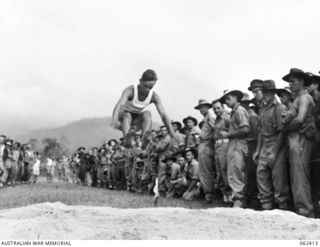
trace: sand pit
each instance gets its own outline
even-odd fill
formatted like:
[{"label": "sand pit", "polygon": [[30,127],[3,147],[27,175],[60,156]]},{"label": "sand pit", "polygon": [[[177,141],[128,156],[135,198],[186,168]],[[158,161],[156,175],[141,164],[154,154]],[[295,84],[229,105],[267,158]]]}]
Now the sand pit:
[{"label": "sand pit", "polygon": [[180,208],[157,208],[135,209],[123,209],[99,207],[75,206],[68,206],[61,203],[42,203],[20,208],[0,210],[0,239],[42,239],[67,240],[88,239],[92,240],[135,239],[194,239],[198,240],[219,239],[320,239],[320,220],[304,218],[293,213],[276,210],[265,212],[258,212],[246,209],[219,208],[199,210],[192,210]]}]

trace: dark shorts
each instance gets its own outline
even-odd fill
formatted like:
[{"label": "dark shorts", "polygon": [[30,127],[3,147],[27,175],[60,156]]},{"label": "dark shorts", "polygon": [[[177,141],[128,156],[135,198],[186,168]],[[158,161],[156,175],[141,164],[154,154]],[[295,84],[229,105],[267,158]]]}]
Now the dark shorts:
[{"label": "dark shorts", "polygon": [[139,113],[133,113],[122,110],[121,109],[119,116],[119,121],[122,122],[124,113],[128,113],[130,114],[132,119],[131,124],[131,128],[136,130],[137,131],[141,130],[143,125],[143,120],[142,116],[143,112]]}]

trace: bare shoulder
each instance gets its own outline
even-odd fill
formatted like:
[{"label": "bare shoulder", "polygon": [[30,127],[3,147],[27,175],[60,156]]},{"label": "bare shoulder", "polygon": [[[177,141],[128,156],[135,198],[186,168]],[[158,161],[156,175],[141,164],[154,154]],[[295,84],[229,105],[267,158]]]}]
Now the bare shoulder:
[{"label": "bare shoulder", "polygon": [[299,104],[304,103],[302,104],[314,105],[314,101],[311,95],[307,93],[303,94],[299,96],[295,99],[295,102]]},{"label": "bare shoulder", "polygon": [[159,103],[161,102],[160,96],[154,91],[153,90],[152,100],[151,98],[151,103],[156,103],[154,104]]},{"label": "bare shoulder", "polygon": [[125,96],[130,98],[134,96],[134,87],[135,86],[131,85],[127,87],[123,90],[122,95],[123,96]]}]

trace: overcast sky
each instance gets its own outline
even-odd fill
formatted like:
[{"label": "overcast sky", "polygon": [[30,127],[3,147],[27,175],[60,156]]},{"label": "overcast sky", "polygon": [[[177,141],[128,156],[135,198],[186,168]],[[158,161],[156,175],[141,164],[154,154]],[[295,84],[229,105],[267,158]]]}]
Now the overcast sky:
[{"label": "overcast sky", "polygon": [[[143,71],[150,68],[157,72],[159,79],[155,89],[159,94],[170,117],[179,120],[187,115],[193,115],[200,119],[200,114],[193,109],[199,99],[203,98],[211,101],[221,96],[223,89],[246,89],[253,78],[274,79],[279,88],[287,85],[280,79],[294,66],[308,71],[317,72],[320,68],[320,37],[319,33],[320,13],[320,1],[316,0],[200,0],[114,0],[110,1],[48,0],[2,0],[0,4],[0,97],[1,133],[24,127],[28,129],[58,126],[85,117],[109,116],[123,89],[130,84],[137,83]],[[159,120],[158,114],[154,114],[154,120]]]}]

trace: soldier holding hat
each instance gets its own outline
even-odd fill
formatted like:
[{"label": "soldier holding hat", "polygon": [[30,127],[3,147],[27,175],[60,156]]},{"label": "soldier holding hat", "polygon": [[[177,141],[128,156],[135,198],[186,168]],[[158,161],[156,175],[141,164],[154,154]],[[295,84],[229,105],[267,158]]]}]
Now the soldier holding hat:
[{"label": "soldier holding hat", "polygon": [[227,155],[228,165],[228,179],[229,185],[232,190],[232,199],[234,203],[233,206],[238,207],[244,208],[246,205],[246,193],[247,179],[246,160],[248,153],[247,137],[250,131],[249,126],[249,118],[248,113],[240,104],[240,102],[243,97],[243,92],[236,90],[227,90],[224,94],[220,101],[227,104],[232,110],[231,114],[229,131],[221,131],[219,134],[219,138],[224,139],[229,139]]},{"label": "soldier holding hat", "polygon": [[[296,109],[296,116],[291,119],[287,124],[284,130],[287,133],[289,149],[290,178],[293,197],[295,207],[298,214],[308,217],[314,217],[314,212],[310,189],[310,158],[314,142],[314,138],[316,131],[313,113],[315,106],[313,99],[307,92],[306,88],[311,85],[310,77],[303,71],[299,69],[293,68],[288,74],[283,77],[283,80],[288,82],[291,90],[295,96],[293,103],[293,108]],[[286,120],[286,112],[282,115]]]},{"label": "soldier holding hat", "polygon": [[257,172],[257,180],[259,191],[259,198],[263,209],[268,210],[272,209],[273,205],[273,198],[278,205],[280,209],[288,209],[288,202],[290,198],[289,190],[288,173],[286,162],[286,146],[284,142],[284,134],[282,131],[284,127],[282,121],[282,113],[286,108],[284,105],[278,102],[275,96],[277,90],[274,81],[270,80],[263,81],[262,90],[265,104],[260,111],[260,127],[261,125],[258,141],[258,146],[252,158],[258,163]]},{"label": "soldier holding hat", "polygon": [[203,124],[201,129],[200,142],[198,146],[198,150],[199,156],[198,154],[199,168],[199,174],[201,185],[205,194],[206,201],[212,201],[214,194],[214,187],[216,174],[215,173],[215,164],[214,141],[214,130],[215,118],[212,112],[208,111],[212,108],[212,104],[205,100],[201,99],[198,104],[195,109],[200,111],[204,118],[203,120]]}]

